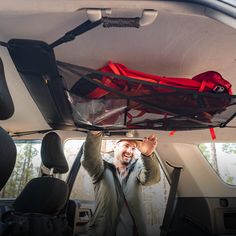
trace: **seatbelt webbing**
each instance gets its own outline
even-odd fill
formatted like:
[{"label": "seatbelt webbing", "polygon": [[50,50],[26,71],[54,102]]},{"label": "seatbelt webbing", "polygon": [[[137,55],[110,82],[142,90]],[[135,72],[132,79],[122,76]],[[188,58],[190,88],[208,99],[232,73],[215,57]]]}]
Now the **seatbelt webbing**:
[{"label": "seatbelt webbing", "polygon": [[[180,173],[182,169],[182,167],[176,167],[171,165],[174,169],[171,176],[171,181],[172,181],[168,198],[167,203],[167,205],[165,213],[163,220],[163,223],[161,227],[160,226],[161,230],[160,236],[166,236],[170,230],[170,228],[174,213],[176,205],[175,199],[176,197],[177,189],[180,176]],[[168,164],[170,165],[169,162]]]},{"label": "seatbelt webbing", "polygon": [[60,212],[60,214],[66,213],[72,189],[76,179],[78,173],[81,166],[81,159],[83,154],[84,144],[85,143],[83,143],[77,155],[69,173],[67,177],[66,182],[68,186],[68,194],[66,203],[64,207]]},{"label": "seatbelt webbing", "polygon": [[68,184],[69,190],[68,198],[69,198],[75,181],[79,170],[81,165],[81,160],[83,153],[84,143],[83,143],[77,155],[73,164],[69,173],[67,177],[66,182]]}]

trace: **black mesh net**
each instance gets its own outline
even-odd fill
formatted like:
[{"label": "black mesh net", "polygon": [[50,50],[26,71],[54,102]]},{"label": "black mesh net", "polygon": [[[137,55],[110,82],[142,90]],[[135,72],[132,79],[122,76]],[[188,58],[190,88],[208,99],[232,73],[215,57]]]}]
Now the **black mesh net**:
[{"label": "black mesh net", "polygon": [[[113,75],[83,67],[61,62],[57,62],[59,71],[63,78],[64,84],[67,91],[67,96],[72,109],[74,122],[79,127],[96,127],[100,129],[148,129],[171,130],[185,130],[202,129],[212,127],[224,127],[235,116],[236,110],[236,96],[225,93],[209,92],[201,92],[173,87],[160,85],[155,87],[149,83],[145,85],[145,89],[133,91],[132,87],[138,88],[143,82],[133,80],[124,76]],[[120,80],[118,87],[115,88],[101,82],[102,76],[107,75]],[[89,98],[87,95],[92,93],[97,88],[101,89],[103,95],[95,98]],[[123,89],[122,79],[128,79],[128,89]]]}]

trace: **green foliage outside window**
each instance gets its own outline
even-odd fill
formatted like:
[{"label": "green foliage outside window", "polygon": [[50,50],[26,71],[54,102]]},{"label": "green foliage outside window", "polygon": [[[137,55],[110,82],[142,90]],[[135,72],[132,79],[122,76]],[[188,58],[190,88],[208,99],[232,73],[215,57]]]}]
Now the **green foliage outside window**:
[{"label": "green foliage outside window", "polygon": [[[228,144],[223,144],[223,151],[229,154],[235,154],[236,155],[236,144],[232,143],[226,143]],[[234,157],[236,158],[236,156]]]},{"label": "green foliage outside window", "polygon": [[22,142],[17,142],[15,143],[17,148],[17,158],[14,169],[10,178],[5,186],[0,193],[0,197],[3,198],[12,198],[18,196],[26,184],[27,183],[33,178],[37,177],[39,175],[40,165],[41,164],[39,155],[40,153],[40,142],[36,141],[26,141]]},{"label": "green foliage outside window", "polygon": [[228,184],[232,185],[236,185],[236,144],[234,143],[203,143],[199,145],[199,148],[203,155],[210,164],[212,167],[216,172],[222,179],[224,181]]}]

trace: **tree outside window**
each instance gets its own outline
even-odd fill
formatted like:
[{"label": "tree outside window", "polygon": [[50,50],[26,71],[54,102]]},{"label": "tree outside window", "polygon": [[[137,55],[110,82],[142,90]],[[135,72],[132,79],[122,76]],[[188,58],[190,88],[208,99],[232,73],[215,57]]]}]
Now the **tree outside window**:
[{"label": "tree outside window", "polygon": [[16,163],[10,178],[0,193],[0,197],[3,198],[12,198],[17,197],[25,186],[31,179],[39,176],[41,162],[40,153],[40,149],[41,143],[38,141],[21,141],[17,142],[16,140],[17,156]]},{"label": "tree outside window", "polygon": [[203,143],[199,145],[199,148],[203,155],[210,164],[212,167],[221,178],[222,180],[228,184],[232,185],[236,185],[236,144],[234,143]]}]

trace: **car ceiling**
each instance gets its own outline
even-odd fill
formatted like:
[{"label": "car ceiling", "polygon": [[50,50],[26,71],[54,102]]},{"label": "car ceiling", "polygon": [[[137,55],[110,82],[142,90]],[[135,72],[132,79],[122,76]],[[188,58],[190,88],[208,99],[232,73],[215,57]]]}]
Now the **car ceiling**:
[{"label": "car ceiling", "polygon": [[[14,0],[16,1],[0,2],[0,40],[5,42],[13,38],[36,39],[51,43],[72,29],[88,19],[86,9],[96,8],[101,9],[111,9],[111,17],[132,17],[141,16],[144,9],[153,9],[158,11],[158,16],[152,24],[137,29],[131,28],[114,28],[106,29],[100,26],[78,37],[73,41],[55,48],[55,53],[58,60],[89,67],[96,69],[106,64],[109,60],[125,64],[128,67],[133,69],[164,76],[185,77],[190,78],[205,71],[212,70],[219,72],[224,78],[232,83],[234,95],[236,90],[236,21],[233,15],[236,11],[236,7],[231,7],[231,16],[219,12],[222,3],[219,1],[219,9],[208,7],[201,1],[181,2],[177,1],[68,1],[64,0],[58,1],[51,0],[39,1]],[[11,133],[36,130],[50,129],[45,121],[20,78],[6,49],[2,47],[0,51],[0,56],[3,60],[6,78],[15,106],[15,113],[9,120],[1,121],[1,125]],[[189,140],[189,142],[203,139],[210,140],[209,130],[203,131],[179,131],[172,140]],[[235,140],[234,129],[224,128],[226,129],[216,129],[217,138],[224,140]],[[236,126],[236,119],[230,122],[230,126]],[[160,132],[164,137],[168,138],[168,132]],[[205,16],[210,14],[212,18]],[[141,130],[140,136],[144,135]],[[198,2],[202,5],[196,4]]]}]

